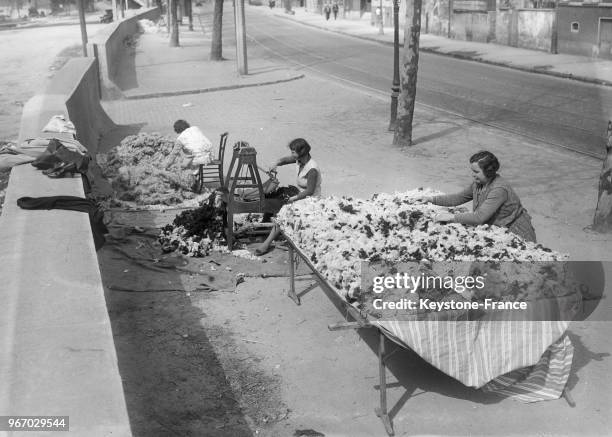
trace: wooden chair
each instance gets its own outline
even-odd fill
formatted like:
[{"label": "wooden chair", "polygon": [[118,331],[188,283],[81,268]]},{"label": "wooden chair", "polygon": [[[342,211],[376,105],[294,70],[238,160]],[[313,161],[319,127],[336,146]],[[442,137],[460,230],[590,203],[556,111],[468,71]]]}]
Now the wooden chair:
[{"label": "wooden chair", "polygon": [[223,172],[224,166],[224,155],[228,136],[228,132],[224,132],[220,137],[218,152],[218,158],[214,160],[208,165],[200,165],[199,167],[197,183],[197,193],[201,193],[203,186],[206,185],[214,184],[214,188],[224,187],[224,176]]}]

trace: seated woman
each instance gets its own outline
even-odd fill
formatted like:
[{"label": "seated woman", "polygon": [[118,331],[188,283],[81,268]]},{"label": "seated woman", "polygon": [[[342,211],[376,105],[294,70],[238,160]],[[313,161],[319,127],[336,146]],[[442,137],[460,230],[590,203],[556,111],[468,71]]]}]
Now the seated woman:
[{"label": "seated woman", "polygon": [[[275,169],[279,166],[295,163],[297,176],[296,183],[299,193],[289,198],[286,203],[292,203],[310,196],[320,197],[322,180],[321,173],[317,163],[311,157],[310,152],[311,148],[307,141],[301,138],[297,138],[290,142],[288,146],[291,151],[291,155],[278,160],[271,170]],[[275,225],[265,241],[255,250],[255,254],[260,256],[268,252],[273,248],[272,243],[280,234],[280,229]]]},{"label": "seated woman", "polygon": [[[196,179],[199,172],[199,165],[208,165],[213,159],[213,146],[211,142],[202,132],[197,126],[190,126],[189,123],[182,119],[176,121],[173,127],[178,136],[175,142],[180,145],[186,155],[185,160],[181,163],[181,167],[191,169]],[[193,190],[198,185],[195,180]]]},{"label": "seated woman", "polygon": [[441,222],[455,222],[470,225],[480,225],[485,224],[505,227],[525,240],[536,242],[535,230],[532,225],[530,216],[522,205],[519,198],[506,180],[496,173],[500,167],[499,161],[492,152],[482,151],[471,156],[469,160],[473,179],[473,183],[460,192],[455,194],[434,196],[422,200],[441,206],[457,206],[473,200],[473,213],[441,213],[436,215],[435,220]]}]

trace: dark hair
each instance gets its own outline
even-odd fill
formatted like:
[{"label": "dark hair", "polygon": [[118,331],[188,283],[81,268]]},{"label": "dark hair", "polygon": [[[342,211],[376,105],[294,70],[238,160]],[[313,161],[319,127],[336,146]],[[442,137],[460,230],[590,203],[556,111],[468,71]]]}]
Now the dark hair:
[{"label": "dark hair", "polygon": [[488,151],[481,151],[476,153],[470,157],[469,162],[472,163],[477,162],[480,168],[482,169],[484,176],[490,179],[494,177],[499,169],[501,165],[495,155]]},{"label": "dark hair", "polygon": [[174,124],[174,131],[178,134],[182,133],[185,130],[190,127],[189,123],[184,120],[180,119],[181,120],[177,120]]},{"label": "dark hair", "polygon": [[289,144],[289,149],[296,152],[297,153],[299,158],[300,158],[310,153],[311,147],[305,139],[301,138],[299,138],[292,140]]}]

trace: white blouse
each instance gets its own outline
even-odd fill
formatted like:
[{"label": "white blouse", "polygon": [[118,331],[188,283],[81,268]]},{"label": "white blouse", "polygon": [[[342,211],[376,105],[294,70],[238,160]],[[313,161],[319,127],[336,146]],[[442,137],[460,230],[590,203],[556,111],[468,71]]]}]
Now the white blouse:
[{"label": "white blouse", "polygon": [[193,156],[193,165],[207,165],[214,159],[212,155],[213,151],[213,146],[209,139],[205,136],[199,128],[195,126],[191,126],[183,131],[177,138],[177,142]]},{"label": "white blouse", "polygon": [[297,178],[296,180],[297,186],[301,192],[307,190],[307,176],[308,172],[312,169],[316,170],[317,174],[317,178],[314,192],[312,196],[315,197],[321,197],[321,185],[322,179],[321,172],[317,163],[312,158],[300,169],[300,163],[296,161],[296,172]]}]

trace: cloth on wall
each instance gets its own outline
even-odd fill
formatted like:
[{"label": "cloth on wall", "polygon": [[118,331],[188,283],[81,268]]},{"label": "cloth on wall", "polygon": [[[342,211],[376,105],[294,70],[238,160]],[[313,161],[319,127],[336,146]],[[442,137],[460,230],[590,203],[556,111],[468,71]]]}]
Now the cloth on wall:
[{"label": "cloth on wall", "polygon": [[47,197],[39,197],[35,198],[29,197],[22,197],[17,200],[18,206],[26,210],[57,209],[85,212],[89,213],[89,219],[96,250],[98,250],[104,245],[105,241],[104,235],[109,232],[103,221],[104,216],[103,212],[93,200],[72,196],[49,196]]},{"label": "cloth on wall", "polygon": [[31,165],[41,170],[45,170],[50,169],[58,165],[62,165],[73,164],[78,172],[85,175],[90,159],[86,152],[77,147],[74,147],[74,143],[54,138],[49,140],[47,148]]},{"label": "cloth on wall", "polygon": [[44,153],[47,148],[50,140],[46,138],[34,138],[25,140],[20,145],[8,143],[0,147],[0,170],[4,169],[8,169],[18,165],[32,162],[37,158]]},{"label": "cloth on wall", "polygon": [[53,115],[43,129],[43,132],[48,132],[67,133],[76,134],[76,130],[74,124],[63,115]]},{"label": "cloth on wall", "polygon": [[[38,138],[31,140],[26,140],[38,145],[39,150],[32,165],[41,170],[47,170],[63,164],[68,165],[73,163],[76,171],[80,173],[83,177],[85,193],[88,198],[99,200],[113,196],[113,191],[110,184],[103,175],[101,170],[95,161],[88,153],[87,149],[80,143],[77,140],[65,139],[60,140],[55,138],[49,139]],[[39,149],[44,145],[42,150]]]}]

